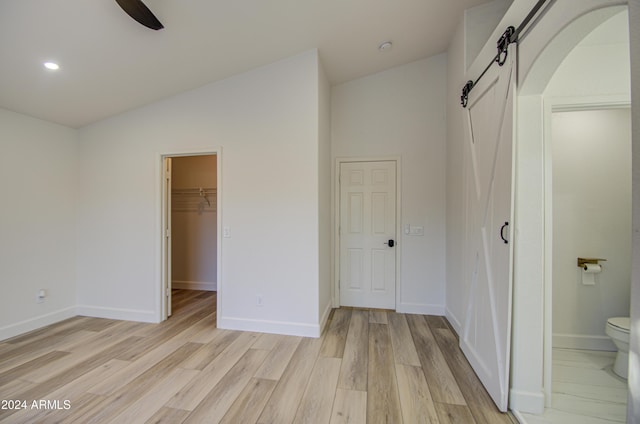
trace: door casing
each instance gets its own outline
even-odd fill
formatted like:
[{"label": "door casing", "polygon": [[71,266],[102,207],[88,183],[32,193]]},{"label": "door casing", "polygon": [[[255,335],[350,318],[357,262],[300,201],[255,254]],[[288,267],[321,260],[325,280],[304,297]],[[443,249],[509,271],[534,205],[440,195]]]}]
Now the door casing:
[{"label": "door casing", "polygon": [[157,276],[156,311],[157,321],[161,322],[168,318],[167,287],[167,278],[171,278],[167,271],[167,260],[170,260],[170,252],[167,251],[168,247],[165,234],[165,213],[171,206],[167,203],[171,200],[166,196],[165,173],[165,159],[175,157],[194,156],[215,155],[217,163],[217,182],[216,199],[217,209],[216,214],[217,242],[217,303],[216,308],[217,320],[220,316],[223,289],[222,270],[222,237],[221,233],[223,212],[222,201],[223,182],[222,177],[222,147],[218,147],[211,149],[187,149],[178,151],[159,153],[156,158],[157,168],[157,191],[159,198],[157,211],[158,245],[158,261]]},{"label": "door casing", "polygon": [[381,157],[339,157],[335,159],[333,178],[334,195],[332,199],[334,212],[333,217],[334,238],[333,247],[333,254],[334,262],[332,292],[333,308],[340,308],[340,292],[339,288],[340,272],[340,236],[339,232],[340,222],[340,168],[342,163],[357,162],[369,162],[392,161],[396,162],[396,244],[394,248],[396,256],[396,285],[395,287],[396,311],[401,299],[402,288],[401,271],[402,246],[401,203],[401,179],[402,173],[401,160],[400,156],[385,156]]}]

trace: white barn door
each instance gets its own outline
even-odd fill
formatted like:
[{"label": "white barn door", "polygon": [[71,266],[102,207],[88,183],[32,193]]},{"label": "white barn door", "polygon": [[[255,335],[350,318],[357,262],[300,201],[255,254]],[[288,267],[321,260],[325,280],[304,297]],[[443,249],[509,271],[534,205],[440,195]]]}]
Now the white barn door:
[{"label": "white barn door", "polygon": [[396,184],[396,161],[377,161],[375,162],[357,162],[341,163],[340,171],[340,306],[346,306],[391,309],[395,310],[396,274]]},{"label": "white barn door", "polygon": [[465,241],[465,278],[468,285],[468,301],[460,345],[476,373],[500,410],[506,411],[508,405],[512,292],[512,245],[510,237],[512,228],[512,156],[515,84],[516,78],[516,48],[512,43],[504,66],[493,65],[471,91],[466,110],[465,165],[466,218]]}]

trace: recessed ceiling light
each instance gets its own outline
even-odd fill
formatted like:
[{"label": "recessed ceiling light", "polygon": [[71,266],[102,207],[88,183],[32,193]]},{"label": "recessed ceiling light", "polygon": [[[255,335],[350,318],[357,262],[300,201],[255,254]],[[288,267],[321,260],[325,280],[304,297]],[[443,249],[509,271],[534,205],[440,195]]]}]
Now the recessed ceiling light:
[{"label": "recessed ceiling light", "polygon": [[58,64],[54,62],[50,62],[50,61],[44,63],[44,67],[50,70],[57,70],[60,68]]},{"label": "recessed ceiling light", "polygon": [[381,52],[382,51],[390,50],[392,47],[392,42],[390,41],[386,41],[382,43],[378,46],[378,48]]}]

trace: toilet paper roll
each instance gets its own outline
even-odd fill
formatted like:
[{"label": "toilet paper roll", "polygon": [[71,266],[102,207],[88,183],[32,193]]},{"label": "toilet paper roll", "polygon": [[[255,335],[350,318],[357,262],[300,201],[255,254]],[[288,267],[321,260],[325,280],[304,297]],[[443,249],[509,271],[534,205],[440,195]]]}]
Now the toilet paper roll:
[{"label": "toilet paper roll", "polygon": [[599,273],[603,270],[602,269],[601,265],[597,264],[592,264],[588,263],[584,265],[583,269],[583,273]]},{"label": "toilet paper roll", "polygon": [[582,272],[582,284],[585,285],[592,286],[596,284],[595,278],[595,274],[600,273],[602,270],[601,266],[597,264],[584,264]]}]

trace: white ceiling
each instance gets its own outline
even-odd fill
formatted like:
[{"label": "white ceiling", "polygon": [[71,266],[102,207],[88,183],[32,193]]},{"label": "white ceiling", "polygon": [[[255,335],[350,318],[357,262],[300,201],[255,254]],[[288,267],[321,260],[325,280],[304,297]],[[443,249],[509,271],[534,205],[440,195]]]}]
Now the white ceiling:
[{"label": "white ceiling", "polygon": [[[488,2],[481,0],[144,0],[146,4],[166,27],[158,32],[141,26],[122,11],[114,0],[0,0],[0,107],[73,127],[80,127],[103,118],[317,47],[331,84],[336,84],[445,51],[465,8]],[[44,69],[42,63],[47,60],[58,61],[62,69],[54,72]],[[379,52],[377,46],[385,40],[393,40],[392,50]]]}]

